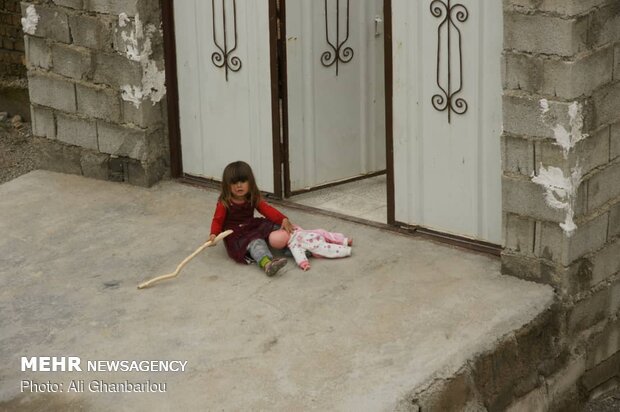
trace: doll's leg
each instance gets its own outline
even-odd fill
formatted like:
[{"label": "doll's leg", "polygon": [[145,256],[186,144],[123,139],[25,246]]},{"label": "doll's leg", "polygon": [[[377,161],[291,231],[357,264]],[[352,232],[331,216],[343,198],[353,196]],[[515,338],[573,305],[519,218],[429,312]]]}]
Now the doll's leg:
[{"label": "doll's leg", "polygon": [[330,232],[320,229],[314,231],[322,236],[323,236],[326,242],[346,246],[351,246],[352,242],[352,239],[348,239],[344,234],[337,232]]},{"label": "doll's leg", "polygon": [[248,246],[247,250],[251,257],[258,263],[259,267],[263,269],[268,276],[274,276],[280,269],[286,265],[287,261],[285,258],[274,258],[265,240],[261,239],[254,239]]},{"label": "doll's leg", "polygon": [[321,242],[312,246],[312,253],[322,257],[329,258],[339,258],[346,257],[351,255],[351,247],[338,244],[334,244],[325,242]]}]

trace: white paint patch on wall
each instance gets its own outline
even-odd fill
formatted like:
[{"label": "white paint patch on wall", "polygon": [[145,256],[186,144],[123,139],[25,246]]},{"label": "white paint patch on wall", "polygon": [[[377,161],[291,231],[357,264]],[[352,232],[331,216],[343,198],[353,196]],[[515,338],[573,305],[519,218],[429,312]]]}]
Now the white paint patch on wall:
[{"label": "white paint patch on wall", "polygon": [[[577,161],[576,166],[570,169],[570,176],[565,176],[562,169],[552,166],[544,167],[541,163],[538,175],[532,174],[532,181],[545,189],[545,201],[551,208],[562,210],[566,212],[565,221],[559,225],[568,237],[572,236],[577,227],[574,221],[574,211],[577,191],[582,181],[582,170]],[[588,136],[582,133],[583,123],[582,106],[577,102],[573,102],[568,109],[570,132],[563,126],[553,119],[549,119],[549,102],[545,99],[541,99],[539,103],[544,123],[549,123],[554,133],[555,144],[562,148],[564,159],[568,159],[568,155],[578,142]]]},{"label": "white paint patch on wall", "polygon": [[[142,80],[140,85],[125,85],[121,86],[121,95],[124,100],[132,102],[137,109],[145,99],[149,99],[154,104],[162,99],[166,92],[165,81],[165,71],[157,68],[156,62],[150,59],[152,52],[152,39],[153,35],[157,30],[153,24],[149,24],[144,28],[138,14],[135,15],[134,28],[135,29],[121,32],[121,38],[125,42],[126,50],[126,56],[131,60],[139,62],[142,66],[143,72]],[[120,27],[126,27],[129,19],[125,13],[120,13],[118,23]]]},{"label": "white paint patch on wall", "polygon": [[125,27],[130,20],[127,14],[123,12],[119,14],[119,26],[121,27]]},{"label": "white paint patch on wall", "polygon": [[554,133],[555,144],[562,147],[564,156],[566,160],[570,151],[574,148],[577,143],[587,137],[587,134],[582,133],[583,124],[582,105],[577,102],[573,102],[569,107],[568,111],[569,119],[570,132],[562,125],[558,123],[556,119],[552,118],[549,114],[549,105],[547,99],[542,99],[539,101],[542,114],[543,122],[550,125]]},{"label": "white paint patch on wall", "polygon": [[39,21],[40,17],[37,13],[34,5],[29,5],[26,10],[26,17],[21,18],[21,22],[23,30],[26,34],[34,35],[37,25]]},{"label": "white paint patch on wall", "polygon": [[550,166],[546,168],[541,165],[538,176],[533,176],[532,181],[537,184],[541,185],[545,190],[545,200],[548,205],[553,208],[566,211],[565,221],[559,224],[569,238],[577,228],[574,222],[574,206],[577,195],[577,190],[581,183],[582,175],[582,169],[578,166],[572,169],[570,176],[566,177],[561,169],[556,167]]}]

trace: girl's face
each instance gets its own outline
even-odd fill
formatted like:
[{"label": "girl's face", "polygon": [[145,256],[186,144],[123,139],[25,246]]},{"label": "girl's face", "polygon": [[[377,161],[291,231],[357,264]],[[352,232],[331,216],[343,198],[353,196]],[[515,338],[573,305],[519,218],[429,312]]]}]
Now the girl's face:
[{"label": "girl's face", "polygon": [[237,200],[244,200],[249,191],[249,182],[247,181],[240,181],[230,185],[230,190],[233,198]]}]

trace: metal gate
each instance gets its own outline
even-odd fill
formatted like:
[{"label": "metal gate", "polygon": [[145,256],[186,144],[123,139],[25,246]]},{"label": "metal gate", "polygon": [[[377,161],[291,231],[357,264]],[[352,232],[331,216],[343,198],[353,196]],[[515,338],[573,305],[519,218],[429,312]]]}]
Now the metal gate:
[{"label": "metal gate", "polygon": [[385,124],[383,0],[285,0],[287,106],[288,124],[288,183],[284,185],[293,192],[385,170]]},{"label": "metal gate", "polygon": [[190,175],[220,181],[223,169],[230,161],[243,160],[251,164],[261,190],[274,192],[273,140],[274,126],[272,119],[272,89],[271,71],[269,1],[221,0],[184,0],[174,2],[174,13],[182,161],[183,173]]},{"label": "metal gate", "polygon": [[[501,96],[502,6],[500,1],[468,0],[384,0],[391,12],[391,61],[384,61],[383,0],[278,0],[285,13],[285,26],[278,26],[275,0],[240,1],[234,0],[187,0],[174,2],[182,160],[183,173],[218,180],[225,164],[241,158],[253,166],[261,189],[280,195],[281,176],[289,193],[386,170],[386,130],[392,130],[387,139],[389,146],[388,194],[393,187],[393,218],[390,222],[417,226],[499,244],[501,240]],[[392,94],[390,120],[385,117],[385,89]],[[390,80],[384,90],[384,67],[393,68],[385,74]],[[275,33],[282,37],[279,48],[275,47]]]},{"label": "metal gate", "polygon": [[395,208],[396,221],[495,243],[501,244],[501,163],[500,142],[502,119],[501,63],[503,19],[501,1],[475,0],[426,0],[422,1],[392,0],[393,66],[393,129]]}]

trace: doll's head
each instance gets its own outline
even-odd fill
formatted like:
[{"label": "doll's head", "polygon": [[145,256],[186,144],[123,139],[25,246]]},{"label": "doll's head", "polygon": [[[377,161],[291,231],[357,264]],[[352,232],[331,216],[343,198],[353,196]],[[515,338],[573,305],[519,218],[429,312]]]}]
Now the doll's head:
[{"label": "doll's head", "polygon": [[270,246],[276,249],[282,249],[286,247],[288,243],[290,236],[288,232],[283,229],[279,229],[281,230],[272,231],[269,236],[269,242]]}]

